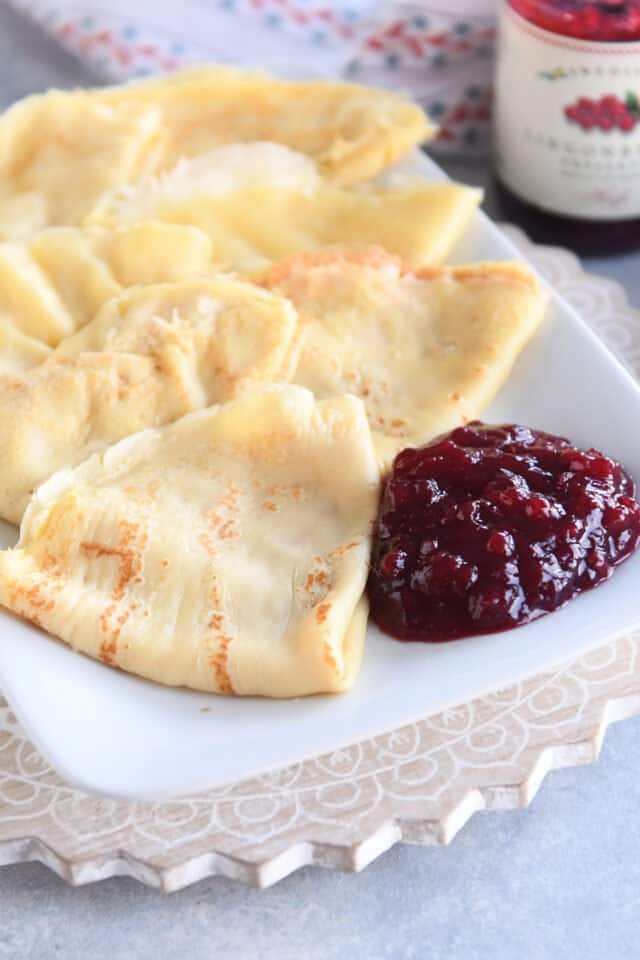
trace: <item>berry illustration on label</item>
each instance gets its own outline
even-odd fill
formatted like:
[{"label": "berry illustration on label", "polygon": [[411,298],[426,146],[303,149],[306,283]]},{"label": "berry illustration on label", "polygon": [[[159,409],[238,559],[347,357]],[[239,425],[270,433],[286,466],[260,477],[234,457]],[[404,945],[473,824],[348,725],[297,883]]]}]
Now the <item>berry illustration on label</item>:
[{"label": "berry illustration on label", "polygon": [[618,129],[626,133],[631,132],[640,121],[640,102],[634,93],[629,92],[624,100],[613,94],[606,95],[597,100],[583,97],[573,104],[566,106],[564,112],[567,120],[578,125],[585,131],[598,130],[605,132]]}]

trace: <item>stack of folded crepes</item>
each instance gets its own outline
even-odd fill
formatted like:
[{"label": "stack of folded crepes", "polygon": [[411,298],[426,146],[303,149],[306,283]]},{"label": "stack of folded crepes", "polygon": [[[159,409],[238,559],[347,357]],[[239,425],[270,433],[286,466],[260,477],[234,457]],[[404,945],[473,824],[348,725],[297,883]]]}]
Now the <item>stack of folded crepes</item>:
[{"label": "stack of folded crepes", "polygon": [[514,262],[441,267],[479,202],[479,191],[452,183],[376,177],[435,131],[420,109],[394,94],[352,85],[278,82],[268,76],[205,67],[168,78],[104,90],[45,93],[16,104],[0,120],[0,517],[22,525],[18,546],[0,553],[0,603],[87,654],[159,682],[218,692],[282,697],[348,689],[359,673],[368,613],[364,594],[380,479],[395,453],[478,416],[502,384],[515,358],[542,319],[547,298],[531,272]]}]

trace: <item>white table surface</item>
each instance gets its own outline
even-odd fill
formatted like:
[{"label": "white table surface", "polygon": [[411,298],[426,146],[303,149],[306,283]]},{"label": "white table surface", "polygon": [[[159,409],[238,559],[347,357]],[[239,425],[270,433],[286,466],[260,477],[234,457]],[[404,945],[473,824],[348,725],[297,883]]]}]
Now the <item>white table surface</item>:
[{"label": "white table surface", "polygon": [[[610,729],[597,765],[550,774],[529,810],[476,815],[448,848],[396,847],[358,876],[307,869],[263,892],[218,879],[208,880],[167,898],[128,879],[115,879],[73,890],[37,863],[0,869],[0,959],[61,960],[223,958],[227,960],[325,960],[397,958],[464,960],[547,960],[622,960],[640,957],[640,720],[628,720]],[[53,84],[62,86],[92,81],[85,70],[0,4],[0,105]],[[616,278],[626,286],[632,302],[640,306],[640,253],[614,259],[585,261],[589,271]],[[480,183],[487,177],[482,165],[454,164],[451,172]]]}]

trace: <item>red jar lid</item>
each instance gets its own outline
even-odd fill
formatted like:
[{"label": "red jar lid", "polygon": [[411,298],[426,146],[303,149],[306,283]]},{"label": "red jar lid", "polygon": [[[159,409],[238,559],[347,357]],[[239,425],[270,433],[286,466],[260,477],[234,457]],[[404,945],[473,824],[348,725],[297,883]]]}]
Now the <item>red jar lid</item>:
[{"label": "red jar lid", "polygon": [[640,0],[600,0],[600,2],[588,2],[588,0],[508,0],[511,7],[524,18],[539,27],[550,32],[585,40],[605,42],[631,42],[640,41]]}]

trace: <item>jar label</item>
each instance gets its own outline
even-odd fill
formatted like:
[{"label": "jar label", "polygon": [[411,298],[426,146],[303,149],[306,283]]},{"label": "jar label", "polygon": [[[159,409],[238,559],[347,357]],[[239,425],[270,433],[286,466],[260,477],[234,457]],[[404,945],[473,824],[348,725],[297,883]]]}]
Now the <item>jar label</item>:
[{"label": "jar label", "polygon": [[522,18],[503,0],[499,20],[500,36],[495,94],[496,168],[503,182],[519,196],[545,210],[591,220],[621,220],[640,216],[640,43],[598,43],[560,36],[541,29]]}]

